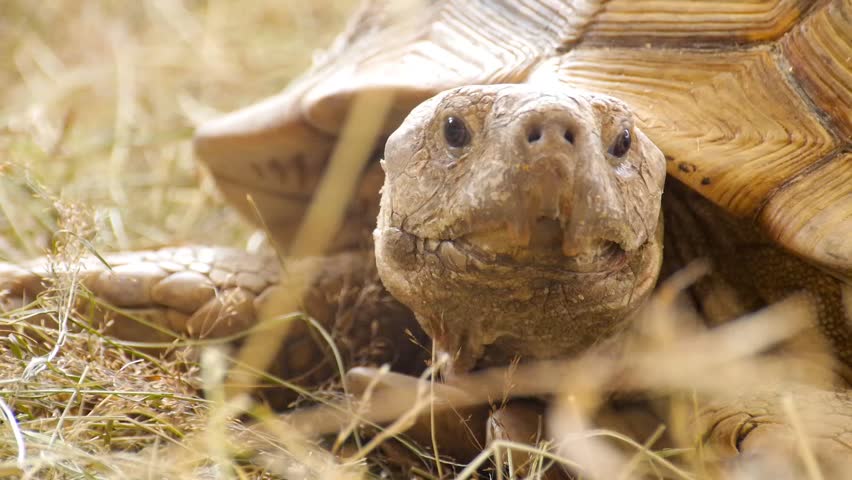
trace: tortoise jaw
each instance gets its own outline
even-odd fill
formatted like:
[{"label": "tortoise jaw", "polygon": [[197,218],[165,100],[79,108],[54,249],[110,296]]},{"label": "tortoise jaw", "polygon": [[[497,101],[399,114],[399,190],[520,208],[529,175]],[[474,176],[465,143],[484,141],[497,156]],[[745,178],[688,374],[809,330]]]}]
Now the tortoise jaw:
[{"label": "tortoise jaw", "polygon": [[631,256],[613,241],[596,241],[591,248],[584,248],[580,254],[564,255],[562,235],[555,236],[551,230],[546,236],[535,232],[525,246],[505,242],[508,233],[503,231],[469,234],[450,239],[424,238],[397,227],[383,229],[377,229],[374,233],[376,244],[385,246],[388,254],[393,257],[398,266],[416,269],[430,258],[437,258],[445,268],[458,272],[477,272],[503,276],[516,276],[523,271],[526,276],[555,278],[572,277],[577,274],[612,272],[622,268]]},{"label": "tortoise jaw", "polygon": [[[413,310],[424,329],[451,356],[456,371],[510,360],[516,355],[526,358],[547,358],[579,352],[596,340],[610,336],[619,329],[652,290],[660,266],[661,246],[656,236],[634,251],[625,252],[611,242],[601,251],[595,251],[591,260],[563,255],[560,241],[546,236],[542,238],[545,248],[542,255],[527,258],[490,252],[462,237],[441,240],[418,237],[395,226],[381,225],[375,230],[376,264],[384,285],[396,298]],[[569,334],[552,335],[554,326]]]},{"label": "tortoise jaw", "polygon": [[485,256],[502,263],[517,263],[531,265],[552,266],[557,265],[574,272],[600,271],[620,267],[627,257],[627,252],[616,242],[604,239],[589,239],[584,242],[578,242],[566,233],[560,220],[542,217],[533,222],[527,222],[519,228],[517,224],[510,223],[504,228],[477,232],[464,235],[453,241],[456,247],[471,255]]}]

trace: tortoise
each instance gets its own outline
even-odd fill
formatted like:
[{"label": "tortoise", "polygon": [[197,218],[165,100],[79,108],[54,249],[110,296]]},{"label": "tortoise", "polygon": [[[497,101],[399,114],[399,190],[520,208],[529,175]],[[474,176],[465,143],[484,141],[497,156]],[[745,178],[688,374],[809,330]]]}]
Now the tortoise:
[{"label": "tortoise", "polygon": [[[814,323],[809,330],[834,356],[829,385],[840,389],[811,395],[834,413],[822,444],[848,447],[852,401],[847,392],[852,353],[852,4],[847,0],[756,0],[744,2],[653,0],[540,0],[471,2],[439,0],[398,4],[367,2],[335,43],[310,70],[280,94],[201,126],[195,137],[196,152],[227,200],[266,231],[272,244],[285,251],[308,252],[312,240],[297,233],[334,152],[364,150],[367,160],[351,193],[343,190],[346,212],[326,251],[331,256],[304,306],[334,327],[351,352],[371,352],[350,362],[395,360],[400,371],[415,372],[422,364],[422,353],[406,338],[420,326],[450,358],[454,374],[522,359],[544,359],[576,354],[619,335],[659,282],[696,258],[711,258],[714,272],[691,287],[686,298],[708,326],[717,326],[804,290]],[[251,324],[270,287],[280,280],[272,259],[214,246],[110,255],[111,272],[92,262],[84,274],[86,286],[111,304],[148,313],[153,322],[193,335],[228,335]],[[779,423],[765,397],[709,411],[707,438],[727,446],[732,453],[759,448]],[[29,300],[41,290],[42,260],[26,266],[4,266],[7,302]],[[346,129],[346,116],[374,108],[378,133],[361,139]],[[282,348],[289,374],[312,366],[310,348],[297,341]],[[135,339],[161,338],[114,317],[110,332]],[[312,371],[316,381],[330,373]],[[387,291],[376,282],[376,269]]]}]

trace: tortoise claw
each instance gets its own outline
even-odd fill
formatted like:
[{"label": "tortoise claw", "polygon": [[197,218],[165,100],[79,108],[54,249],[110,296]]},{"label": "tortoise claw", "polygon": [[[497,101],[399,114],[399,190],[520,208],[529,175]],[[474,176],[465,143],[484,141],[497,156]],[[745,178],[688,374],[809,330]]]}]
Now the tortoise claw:
[{"label": "tortoise claw", "polygon": [[[544,422],[545,406],[542,402],[531,400],[513,400],[492,413],[487,423],[487,444],[492,445],[494,441],[503,441],[534,446],[544,439]],[[557,480],[570,478],[561,465],[557,463],[550,465],[548,460],[542,456],[531,452],[509,448],[501,450],[500,461],[505,465],[509,465],[513,476],[536,478],[547,480]]]},{"label": "tortoise claw", "polygon": [[783,471],[785,476],[770,478],[845,478],[852,469],[852,398],[848,392],[822,390],[811,387],[799,386],[787,392],[765,391],[733,399],[725,403],[712,405],[699,413],[698,422],[700,437],[711,459],[715,458],[723,469],[734,478],[750,478],[751,473],[759,472],[762,476],[772,471]]},{"label": "tortoise claw", "polygon": [[[472,459],[482,450],[485,443],[485,429],[490,409],[488,405],[453,406],[454,399],[465,399],[467,394],[452,386],[440,383],[428,384],[429,380],[375,368],[358,367],[348,371],[344,381],[352,394],[363,395],[371,390],[373,394],[382,394],[380,398],[389,399],[391,403],[412,406],[416,404],[418,398],[431,392],[434,394],[436,408],[432,409],[428,408],[418,415],[405,434],[420,445],[429,448],[437,444],[439,455],[448,456],[461,461]],[[382,408],[394,408],[385,404]]]}]

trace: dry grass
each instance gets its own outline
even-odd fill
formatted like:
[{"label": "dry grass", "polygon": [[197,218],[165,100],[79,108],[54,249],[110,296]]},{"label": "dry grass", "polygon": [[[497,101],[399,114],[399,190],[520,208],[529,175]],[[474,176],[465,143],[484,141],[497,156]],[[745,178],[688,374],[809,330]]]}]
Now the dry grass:
[{"label": "dry grass", "polygon": [[[561,442],[543,443],[532,451],[532,475],[554,462],[574,466],[594,478],[711,478],[686,420],[697,409],[696,394],[728,394],[748,390],[750,379],[791,369],[788,363],[742,360],[782,337],[795,334],[802,325],[793,315],[758,316],[713,336],[675,326],[671,295],[663,294],[649,312],[648,328],[620,359],[592,355],[572,362],[521,367],[510,380],[505,370],[458,380],[468,393],[462,396],[427,383],[394,389],[366,388],[370,403],[326,402],[317,410],[301,411],[282,420],[242,400],[228,402],[223,386],[226,360],[218,349],[206,349],[200,363],[188,353],[162,361],[86,329],[35,328],[0,339],[0,476],[31,478],[357,478],[389,475],[408,460],[411,476],[474,478],[485,470],[502,476],[501,462],[516,459],[504,453],[531,449],[511,442],[495,442],[469,465],[442,463],[407,442],[381,449],[376,440],[352,441],[355,423],[390,422],[381,439],[402,431],[415,414],[441,408],[429,400],[434,396],[457,407],[513,393],[552,394],[557,399],[549,425]],[[51,251],[67,263],[86,253],[191,243],[243,246],[251,231],[222,201],[194,162],[189,141],[194,124],[218,111],[227,111],[277,91],[309,64],[313,49],[329,44],[356,0],[249,2],[200,2],[176,0],[129,2],[103,0],[38,2],[10,0],[4,2],[0,30],[0,260],[16,262]],[[664,421],[678,448],[660,448],[657,443],[663,426],[650,437],[633,439],[594,427],[589,420],[613,389],[654,391],[675,399]],[[77,287],[72,275],[54,287],[38,306],[4,316],[5,324],[39,313],[48,313],[61,325],[76,321],[69,305]],[[318,447],[313,434],[342,432],[341,442]],[[817,478],[806,441],[799,444],[811,478]],[[236,422],[235,415],[248,407],[250,422]]]},{"label": "dry grass", "polygon": [[[308,66],[315,49],[325,47],[341,28],[355,1],[282,2],[92,1],[29,2],[5,1],[0,26],[0,206],[0,260],[16,262],[52,251],[68,261],[90,250],[112,251],[191,243],[243,246],[251,230],[223,203],[192,157],[190,140],[194,124],[218,112],[230,110],[277,91]],[[18,471],[26,478],[85,478],[94,477],[197,478],[199,469],[156,461],[157,450],[207,426],[209,402],[198,394],[201,384],[198,365],[180,360],[134,360],[126,349],[93,332],[69,333],[63,340],[56,329],[39,329],[29,338],[18,334],[0,342],[0,399],[16,417],[16,423],[0,422],[0,477]],[[58,318],[66,316],[71,284],[58,285],[42,305]],[[28,365],[59,344],[58,355],[37,375]],[[36,311],[17,312],[5,321],[22,319]],[[248,461],[243,473],[253,471]]]},{"label": "dry grass", "polygon": [[[0,247],[0,257],[15,261],[44,252],[56,228],[57,216],[52,197],[87,205],[97,223],[95,246],[113,250],[202,241],[218,244],[241,245],[247,233],[233,211],[225,209],[208,182],[201,178],[188,142],[195,122],[219,112],[231,110],[279,90],[309,65],[314,50],[326,46],[340,29],[354,1],[214,3],[172,1],[124,2],[103,0],[92,2],[58,1],[43,6],[24,1],[4,2],[4,13],[0,25],[0,96],[0,146],[7,179],[3,185],[4,218],[0,219],[5,241]],[[32,181],[44,187],[34,199]]]}]

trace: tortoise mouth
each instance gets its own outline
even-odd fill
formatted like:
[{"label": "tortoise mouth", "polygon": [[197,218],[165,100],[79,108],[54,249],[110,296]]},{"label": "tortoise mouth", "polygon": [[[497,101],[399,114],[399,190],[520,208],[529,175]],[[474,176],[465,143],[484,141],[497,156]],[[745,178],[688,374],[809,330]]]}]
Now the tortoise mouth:
[{"label": "tortoise mouth", "polygon": [[477,259],[482,263],[497,263],[501,264],[549,267],[567,270],[573,272],[597,272],[614,270],[623,266],[626,261],[627,254],[617,243],[608,241],[602,241],[591,251],[586,251],[573,255],[565,255],[561,248],[546,249],[542,248],[518,248],[511,251],[496,251],[477,242],[473,242],[466,238],[462,238],[451,242],[457,249]]},{"label": "tortoise mouth", "polygon": [[626,260],[627,254],[617,242],[603,239],[591,239],[579,244],[568,237],[559,221],[551,218],[541,218],[520,228],[509,226],[503,228],[467,234],[453,241],[456,246],[469,254],[500,263],[539,266],[559,267],[575,272],[583,272],[606,271],[621,267]]},{"label": "tortoise mouth", "polygon": [[443,239],[424,238],[399,229],[403,233],[413,239],[417,255],[435,254],[446,265],[456,270],[485,270],[491,268],[529,269],[554,272],[579,273],[597,273],[608,272],[622,268],[628,260],[628,254],[617,242],[601,239],[593,239],[579,245],[568,240],[558,220],[541,218],[534,222],[527,228],[515,228],[508,226],[464,234],[455,238]]}]

